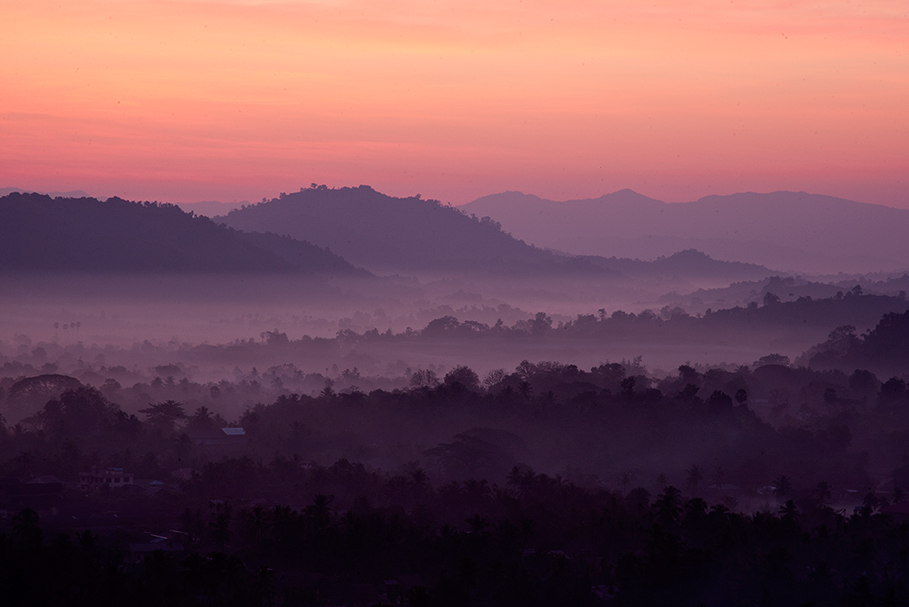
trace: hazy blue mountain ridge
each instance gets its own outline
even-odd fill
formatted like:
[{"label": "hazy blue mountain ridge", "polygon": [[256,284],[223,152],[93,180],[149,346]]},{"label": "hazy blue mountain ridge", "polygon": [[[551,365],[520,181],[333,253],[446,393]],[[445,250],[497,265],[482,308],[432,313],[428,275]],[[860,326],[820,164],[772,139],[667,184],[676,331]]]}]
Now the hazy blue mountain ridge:
[{"label": "hazy blue mountain ridge", "polygon": [[694,247],[715,258],[748,262],[786,270],[821,272],[856,272],[901,270],[909,266],[909,211],[802,192],[741,193],[724,196],[709,196],[688,203],[663,203],[627,189],[597,198],[557,202],[515,192],[507,192],[483,197],[459,208],[476,215],[490,217],[514,235],[538,246],[553,248],[576,254],[651,259]]},{"label": "hazy blue mountain ridge", "polygon": [[[743,280],[772,275],[774,271],[752,264],[728,264],[694,251],[673,252],[669,257],[652,262],[565,255],[531,246],[506,231],[495,221],[476,217],[433,200],[424,200],[418,197],[398,198],[384,195],[367,186],[333,189],[317,186],[234,211],[216,219],[232,227],[251,232],[272,231],[327,247],[354,263],[374,271],[407,272],[483,271],[513,274],[576,273],[593,277],[602,276],[672,275]],[[629,191],[625,205],[632,208],[641,197]],[[524,197],[530,201],[529,215],[534,213],[533,202],[542,200],[535,197]],[[663,203],[644,200],[656,208]]]},{"label": "hazy blue mountain ridge", "polygon": [[[368,275],[351,264],[382,272],[408,274],[482,273],[513,276],[576,275],[585,279],[659,277],[729,281],[758,279],[779,273],[754,264],[721,262],[695,250],[678,251],[651,261],[612,257],[567,255],[531,246],[507,233],[496,221],[474,217],[437,201],[386,196],[367,186],[333,189],[320,185],[262,203],[244,206],[214,220],[184,212],[177,205],[132,202],[113,197],[103,202],[92,198],[51,198],[45,195],[14,193],[0,199],[0,269],[18,271],[152,272],[175,273],[208,272],[291,272]],[[620,202],[629,210],[639,204],[658,210],[666,205],[625,191]]]}]

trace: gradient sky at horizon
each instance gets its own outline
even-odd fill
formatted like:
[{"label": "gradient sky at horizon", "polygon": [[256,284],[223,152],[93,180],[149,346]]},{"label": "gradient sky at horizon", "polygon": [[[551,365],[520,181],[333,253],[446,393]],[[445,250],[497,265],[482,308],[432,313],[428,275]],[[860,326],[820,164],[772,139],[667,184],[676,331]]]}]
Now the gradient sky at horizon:
[{"label": "gradient sky at horizon", "polygon": [[334,187],[365,184],[392,195],[421,195],[457,204],[497,191],[518,190],[554,199],[593,197],[627,187],[667,202],[742,191],[802,190],[909,209],[909,4],[893,1],[602,1],[232,0],[81,0],[77,2],[0,0],[4,34],[0,42],[0,185],[53,192],[80,189],[96,195],[171,202],[257,200],[319,182]]}]

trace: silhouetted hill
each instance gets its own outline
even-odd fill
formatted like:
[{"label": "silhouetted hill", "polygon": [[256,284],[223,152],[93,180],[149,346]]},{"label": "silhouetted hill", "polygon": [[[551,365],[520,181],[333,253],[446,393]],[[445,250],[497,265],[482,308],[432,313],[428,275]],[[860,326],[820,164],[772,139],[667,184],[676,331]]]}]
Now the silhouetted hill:
[{"label": "silhouetted hill", "polygon": [[774,271],[763,266],[748,263],[719,261],[693,248],[666,257],[662,256],[652,261],[612,257],[584,256],[592,265],[602,267],[632,276],[641,276],[654,275],[684,277],[690,279],[706,279],[728,281],[736,281],[765,278],[774,275]]},{"label": "silhouetted hill", "polygon": [[71,198],[75,198],[90,197],[90,194],[82,190],[77,190],[62,192],[35,192],[14,187],[5,187],[0,189],[0,197],[13,193],[20,193],[27,194],[34,193],[46,195],[54,198],[58,197]]},{"label": "silhouetted hill", "polygon": [[240,202],[234,202],[224,203],[217,201],[201,201],[193,203],[176,203],[176,205],[186,212],[209,217],[213,217],[226,214],[235,209],[240,208],[250,202],[244,200]]},{"label": "silhouetted hill", "polygon": [[369,276],[369,272],[354,266],[341,257],[328,250],[303,241],[269,232],[265,233],[257,232],[245,232],[230,230],[242,239],[259,249],[275,255],[303,272],[316,272],[320,273]]},{"label": "silhouetted hill", "polygon": [[478,216],[488,216],[516,237],[541,247],[554,248],[577,254],[651,259],[693,247],[715,258],[745,261],[786,270],[825,272],[858,272],[905,269],[909,263],[909,240],[903,236],[909,231],[909,211],[802,192],[742,193],[725,196],[710,196],[688,203],[666,204],[626,189],[599,198],[557,202],[515,192],[506,192],[481,198],[459,208]]},{"label": "silhouetted hill", "polygon": [[52,272],[184,273],[277,272],[358,272],[355,268],[330,253],[306,243],[287,242],[272,236],[243,235],[202,217],[195,217],[170,204],[140,203],[114,198],[102,202],[92,198],[51,198],[45,195],[13,193],[0,198],[0,270],[17,272],[47,271]]},{"label": "silhouetted hill", "polygon": [[577,271],[604,275],[609,273],[582,260],[560,256],[530,246],[503,232],[495,222],[470,217],[437,201],[418,198],[396,198],[382,194],[367,186],[335,189],[319,186],[233,211],[221,218],[228,226],[250,232],[273,232],[327,247],[357,265],[380,271],[438,271],[551,272]]}]

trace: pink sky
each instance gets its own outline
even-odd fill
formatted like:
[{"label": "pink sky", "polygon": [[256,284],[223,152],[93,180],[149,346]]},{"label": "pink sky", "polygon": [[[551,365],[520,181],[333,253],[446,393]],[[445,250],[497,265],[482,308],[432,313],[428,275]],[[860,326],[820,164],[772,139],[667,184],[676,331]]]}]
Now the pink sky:
[{"label": "pink sky", "polygon": [[909,209],[909,7],[904,2],[683,1],[617,2],[349,0],[289,1],[82,0],[70,3],[35,0],[0,0],[4,34],[0,41],[0,185],[47,191],[81,189],[96,195],[179,202],[257,200],[316,182],[336,186],[367,184],[392,195],[421,195],[459,204],[496,191],[514,189],[557,199],[592,197],[626,187],[669,202],[739,191],[804,190]]}]

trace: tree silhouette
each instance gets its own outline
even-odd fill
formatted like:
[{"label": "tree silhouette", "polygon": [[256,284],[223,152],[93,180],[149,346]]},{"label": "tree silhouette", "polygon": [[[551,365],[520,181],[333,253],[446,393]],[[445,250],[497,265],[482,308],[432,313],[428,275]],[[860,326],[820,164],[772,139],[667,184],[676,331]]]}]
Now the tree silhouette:
[{"label": "tree silhouette", "polygon": [[714,483],[718,488],[725,484],[726,470],[721,466],[717,466],[714,471],[713,479]]},{"label": "tree silhouette", "polygon": [[[144,413],[148,422],[154,427],[165,432],[172,432],[176,421],[187,417],[183,407],[183,404],[173,400],[168,400],[139,410],[140,413]],[[208,416],[208,408],[202,407],[206,411],[201,415],[204,417]]]},{"label": "tree silhouette", "polygon": [[775,486],[773,492],[776,497],[781,498],[785,497],[791,494],[792,490],[792,486],[789,477],[785,475],[780,475],[774,482]]},{"label": "tree silhouette", "polygon": [[781,506],[779,510],[779,514],[782,520],[791,523],[797,523],[800,515],[795,505],[794,501],[790,499]]},{"label": "tree silhouette", "polygon": [[820,481],[816,486],[813,492],[813,496],[816,500],[819,507],[823,507],[830,501],[832,493],[832,489],[830,485],[827,481]]},{"label": "tree silhouette", "polygon": [[623,489],[622,490],[623,495],[627,494],[628,488],[632,483],[632,479],[631,475],[627,472],[626,472],[621,475],[619,482],[619,486]]},{"label": "tree silhouette", "polygon": [[656,481],[657,485],[661,491],[665,489],[668,486],[669,482],[668,476],[662,472],[657,475]]},{"label": "tree silhouette", "polygon": [[427,388],[431,389],[437,387],[440,383],[437,375],[434,371],[427,369],[418,369],[411,374],[410,381],[410,387],[413,389],[418,389]]},{"label": "tree silhouette", "polygon": [[229,503],[221,501],[216,502],[212,502],[210,507],[209,530],[212,539],[217,546],[222,547],[230,539],[231,513],[231,507]]},{"label": "tree silhouette", "polygon": [[658,497],[654,503],[654,507],[657,520],[661,525],[668,528],[676,526],[678,524],[682,509],[681,504],[681,492],[672,485],[666,487]]},{"label": "tree silhouette", "polygon": [[245,510],[240,513],[241,524],[248,541],[255,543],[259,543],[268,536],[271,528],[271,518],[270,513],[260,506],[256,506],[251,511]]},{"label": "tree silhouette", "polygon": [[781,303],[780,297],[773,293],[767,292],[763,297],[763,306],[770,306],[775,305]]},{"label": "tree silhouette", "polygon": [[478,391],[480,387],[479,377],[473,370],[466,366],[457,366],[446,374],[444,378],[444,384],[452,386],[459,384],[468,390],[473,391]]},{"label": "tree silhouette", "polygon": [[700,483],[704,478],[699,466],[693,465],[685,471],[687,474],[686,483],[688,487],[689,491],[696,492]]},{"label": "tree silhouette", "polygon": [[41,545],[43,541],[43,532],[39,525],[39,516],[37,512],[31,508],[25,508],[17,513],[12,519],[12,526],[13,536],[19,545],[29,550],[37,550]]},{"label": "tree silhouette", "polygon": [[207,407],[202,404],[189,419],[186,430],[190,432],[201,432],[215,430],[219,427],[215,418]]}]

